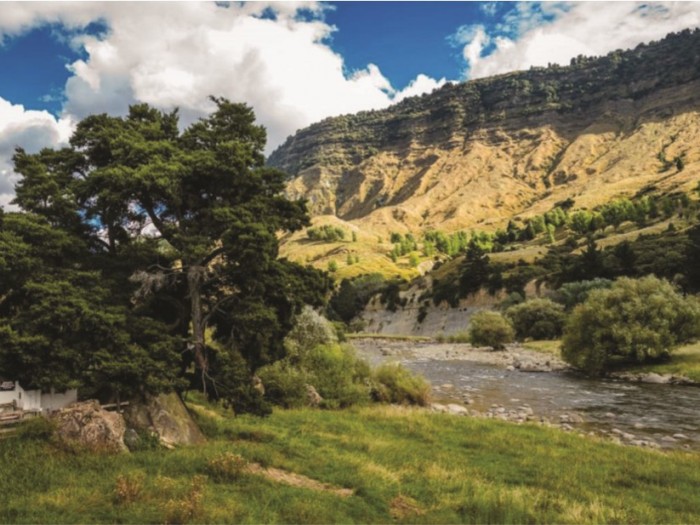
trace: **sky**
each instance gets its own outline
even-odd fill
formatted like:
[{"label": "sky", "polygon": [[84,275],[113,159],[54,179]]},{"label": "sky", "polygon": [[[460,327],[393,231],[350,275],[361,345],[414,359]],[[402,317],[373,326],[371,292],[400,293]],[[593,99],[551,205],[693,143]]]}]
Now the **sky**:
[{"label": "sky", "polygon": [[66,145],[77,122],[91,114],[125,115],[130,104],[145,102],[165,110],[179,107],[183,127],[212,111],[211,94],[250,104],[268,133],[267,154],[299,129],[327,117],[364,110],[385,108],[407,97],[427,93],[448,82],[458,82],[553,63],[565,65],[576,55],[596,56],[660,38],[673,31],[700,26],[700,2],[220,2],[0,2],[0,205],[10,210],[16,179],[10,156],[18,145],[30,152]]}]

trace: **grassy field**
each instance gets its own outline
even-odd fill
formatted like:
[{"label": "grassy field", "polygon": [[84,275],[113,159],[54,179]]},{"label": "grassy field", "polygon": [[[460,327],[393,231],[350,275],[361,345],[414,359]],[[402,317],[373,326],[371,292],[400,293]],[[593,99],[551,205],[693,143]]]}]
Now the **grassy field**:
[{"label": "grassy field", "polygon": [[[197,406],[199,418],[210,439],[207,445],[173,450],[152,450],[117,456],[65,452],[42,440],[9,439],[0,442],[0,523],[270,523],[520,523],[700,523],[700,499],[696,496],[700,480],[700,456],[691,453],[650,451],[621,446],[542,427],[435,414],[423,410],[386,406],[340,411],[297,410],[276,412],[268,418],[217,416],[217,408]],[[258,473],[267,466],[302,475],[324,484],[288,485],[290,476],[265,477]],[[239,468],[236,454],[258,465],[256,473]],[[340,488],[350,489],[350,495],[337,493]]]},{"label": "grassy field", "polygon": [[560,352],[561,340],[543,340],[539,341],[528,341],[522,344],[522,346],[530,350],[536,351],[544,353],[552,354],[556,356],[560,356]]}]

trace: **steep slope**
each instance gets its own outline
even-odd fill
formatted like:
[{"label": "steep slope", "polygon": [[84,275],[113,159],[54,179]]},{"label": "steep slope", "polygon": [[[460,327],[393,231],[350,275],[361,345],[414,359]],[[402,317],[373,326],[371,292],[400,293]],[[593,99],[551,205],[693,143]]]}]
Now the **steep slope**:
[{"label": "steep slope", "polygon": [[594,59],[578,58],[568,67],[538,68],[455,85],[448,85],[431,94],[406,100],[387,109],[327,119],[296,133],[271,155],[268,162],[294,175],[288,186],[289,196],[308,198],[313,215],[333,215],[372,235],[387,235],[389,231],[418,232],[432,228],[450,231],[473,227],[492,229],[516,215],[528,216],[548,210],[558,201],[573,197],[576,208],[589,207],[609,201],[612,197],[650,190],[664,193],[692,187],[700,172],[700,32],[683,31],[658,42]]}]

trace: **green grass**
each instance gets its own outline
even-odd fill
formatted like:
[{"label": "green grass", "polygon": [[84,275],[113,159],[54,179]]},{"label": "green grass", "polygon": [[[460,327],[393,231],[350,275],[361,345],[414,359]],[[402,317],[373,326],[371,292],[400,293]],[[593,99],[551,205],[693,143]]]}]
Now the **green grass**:
[{"label": "green grass", "polygon": [[[429,413],[421,410],[382,406],[341,411],[295,410],[275,412],[270,418],[200,416],[211,441],[206,445],[169,451],[144,451],[128,455],[70,454],[42,441],[7,439],[0,442],[0,519],[2,523],[304,523],[513,523],[699,523],[700,503],[696,493],[700,482],[700,456],[691,453],[650,451],[616,445],[547,428]],[[247,460],[299,473],[325,483],[355,490],[351,497],[280,484],[250,473],[223,479],[212,474],[210,461],[227,453],[240,455]]]},{"label": "green grass", "polygon": [[561,340],[540,340],[536,341],[528,341],[522,344],[523,347],[527,349],[543,353],[551,354],[556,356],[560,356]]},{"label": "green grass", "polygon": [[671,353],[671,360],[667,363],[630,367],[628,370],[632,372],[654,372],[660,374],[668,374],[681,375],[687,377],[693,381],[700,382],[700,341],[693,344],[686,345],[675,350]]},{"label": "green grass", "polygon": [[[632,366],[627,364],[624,368],[624,372],[647,373],[652,372],[660,374],[671,374],[684,376],[696,382],[700,382],[700,342],[695,343],[683,346],[675,350],[671,354],[671,360],[666,363]],[[524,348],[531,350],[560,356],[561,340],[553,340],[549,341],[529,341],[522,344]]]}]

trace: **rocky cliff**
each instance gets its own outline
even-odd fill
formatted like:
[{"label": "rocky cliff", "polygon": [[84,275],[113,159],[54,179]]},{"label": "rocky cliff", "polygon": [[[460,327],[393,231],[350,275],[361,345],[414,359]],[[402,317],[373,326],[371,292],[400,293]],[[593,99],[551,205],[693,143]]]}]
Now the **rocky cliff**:
[{"label": "rocky cliff", "polygon": [[445,86],[431,94],[405,100],[387,109],[327,119],[297,132],[271,155],[268,163],[292,174],[288,189],[290,196],[308,198],[313,215],[333,215],[373,234],[394,231],[419,231],[434,228],[450,231],[477,226],[486,229],[500,225],[510,217],[544,212],[563,199],[574,198],[576,208],[593,206],[619,195],[631,195],[641,191],[670,192],[697,184],[700,167],[700,31],[672,34],[661,41],[597,58],[576,58],[569,67],[553,66]]}]

